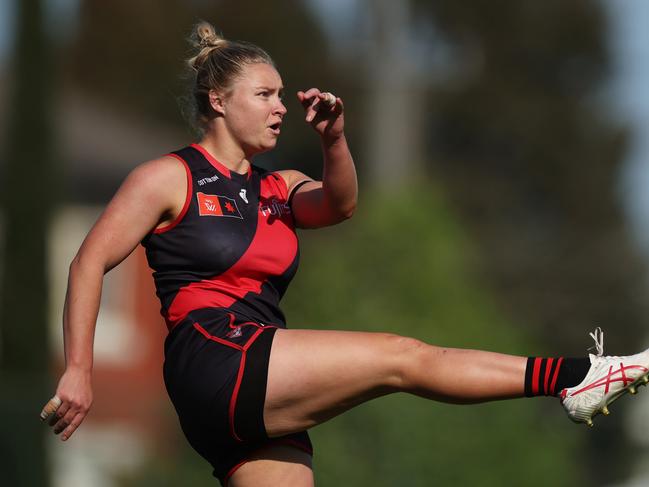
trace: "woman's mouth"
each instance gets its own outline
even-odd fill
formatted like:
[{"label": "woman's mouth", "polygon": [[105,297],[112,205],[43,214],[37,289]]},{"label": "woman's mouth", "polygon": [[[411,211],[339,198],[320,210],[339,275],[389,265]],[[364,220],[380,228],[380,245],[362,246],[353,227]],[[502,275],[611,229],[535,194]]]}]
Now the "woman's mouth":
[{"label": "woman's mouth", "polygon": [[278,136],[280,133],[281,122],[278,122],[278,123],[271,125],[268,127],[275,136]]}]

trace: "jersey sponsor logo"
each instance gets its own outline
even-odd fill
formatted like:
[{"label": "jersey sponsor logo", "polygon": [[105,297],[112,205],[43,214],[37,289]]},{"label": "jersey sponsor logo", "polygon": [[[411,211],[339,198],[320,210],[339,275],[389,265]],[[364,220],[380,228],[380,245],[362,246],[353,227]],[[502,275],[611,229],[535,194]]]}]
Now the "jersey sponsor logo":
[{"label": "jersey sponsor logo", "polygon": [[260,213],[264,216],[278,216],[287,215],[291,213],[290,205],[286,202],[280,201],[273,199],[269,202],[260,202],[259,209]]},{"label": "jersey sponsor logo", "polygon": [[243,200],[246,204],[248,204],[248,200],[246,194],[247,190],[245,189],[241,189],[241,192],[240,190],[239,195]]},{"label": "jersey sponsor logo", "polygon": [[199,215],[204,216],[232,217],[242,219],[243,218],[238,208],[235,200],[222,195],[209,195],[201,192],[196,193],[198,199]]},{"label": "jersey sponsor logo", "polygon": [[217,181],[219,179],[218,175],[215,174],[215,175],[197,180],[197,184],[200,186],[204,186],[205,184]]}]

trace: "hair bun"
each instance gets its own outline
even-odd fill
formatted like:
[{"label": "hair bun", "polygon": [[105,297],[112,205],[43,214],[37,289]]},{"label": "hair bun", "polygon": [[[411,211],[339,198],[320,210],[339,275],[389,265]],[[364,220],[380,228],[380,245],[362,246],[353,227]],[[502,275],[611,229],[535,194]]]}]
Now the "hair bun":
[{"label": "hair bun", "polygon": [[191,39],[194,46],[199,49],[217,47],[227,41],[218,35],[214,27],[209,23],[205,21],[200,21],[194,28]]}]

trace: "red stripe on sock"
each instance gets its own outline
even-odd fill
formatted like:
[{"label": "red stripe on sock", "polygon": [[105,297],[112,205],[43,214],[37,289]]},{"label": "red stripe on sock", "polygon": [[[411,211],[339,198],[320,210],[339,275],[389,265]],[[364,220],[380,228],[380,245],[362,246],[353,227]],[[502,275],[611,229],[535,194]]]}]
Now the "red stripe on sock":
[{"label": "red stripe on sock", "polygon": [[542,359],[540,358],[535,358],[533,369],[532,384],[532,392],[535,396],[539,394],[539,380],[540,370]]},{"label": "red stripe on sock", "polygon": [[553,360],[555,359],[551,358],[547,359],[546,367],[544,385],[544,389],[543,393],[547,395],[549,394],[549,390],[548,388],[549,384],[549,380],[552,368]]},{"label": "red stripe on sock", "polygon": [[555,394],[556,396],[556,389],[555,391],[556,384],[561,366],[564,357],[560,357],[558,360],[551,385],[550,388],[550,394],[554,396]]}]

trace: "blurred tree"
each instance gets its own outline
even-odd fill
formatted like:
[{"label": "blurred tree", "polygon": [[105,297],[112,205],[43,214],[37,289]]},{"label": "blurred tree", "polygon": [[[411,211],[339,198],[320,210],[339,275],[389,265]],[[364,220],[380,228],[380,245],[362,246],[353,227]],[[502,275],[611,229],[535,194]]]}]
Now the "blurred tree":
[{"label": "blurred tree", "polygon": [[[277,64],[286,88],[285,102],[293,122],[285,125],[278,150],[259,159],[266,165],[294,166],[297,160],[305,170],[319,176],[321,169],[318,145],[312,144],[304,132],[309,129],[296,122],[302,119],[302,109],[295,97],[295,92],[314,86],[328,86],[336,78],[329,69],[330,57],[320,28],[309,9],[301,0],[280,0],[273,2],[242,0],[194,1],[189,9],[186,1],[172,0],[164,2],[145,0],[134,3],[127,0],[112,1],[87,0],[81,3],[80,26],[78,35],[65,54],[67,82],[93,96],[109,100],[126,111],[164,120],[179,125],[186,124],[182,116],[188,93],[184,61],[189,55],[189,44],[185,42],[194,23],[201,19],[209,21],[229,39],[250,41],[267,50]],[[331,90],[343,89],[340,84],[333,83]]]},{"label": "blurred tree", "polygon": [[[293,286],[289,289],[284,306],[291,326],[392,332],[446,346],[484,349],[522,355],[536,351],[527,337],[527,331],[502,318],[501,312],[484,289],[480,278],[472,271],[476,260],[475,249],[444,202],[442,189],[428,182],[410,184],[387,194],[368,193],[353,223],[315,233],[302,233],[302,264]],[[374,400],[312,430],[315,447],[314,465],[318,484],[387,487],[399,486],[422,487],[433,485],[525,486],[568,485],[579,483],[579,466],[572,461],[574,451],[584,442],[587,431],[577,430],[565,439],[563,428],[572,428],[556,399],[527,399],[474,406],[451,406],[400,394]]]},{"label": "blurred tree", "polygon": [[[608,352],[618,354],[639,348],[634,339],[646,326],[645,268],[630,241],[617,191],[627,132],[609,120],[597,97],[610,69],[605,42],[606,20],[599,2],[587,0],[560,1],[506,0],[467,3],[448,1],[425,2],[417,1],[419,12],[430,17],[448,45],[455,76],[449,83],[431,88],[430,148],[434,158],[433,170],[448,185],[450,197],[480,246],[485,279],[496,289],[503,311],[528,325],[545,344],[546,352],[575,354],[586,347],[586,332],[599,325],[608,331]],[[594,448],[585,452],[595,484],[605,484],[624,477],[630,459],[618,417],[597,427],[601,432],[593,442]]]},{"label": "blurred tree", "polygon": [[0,431],[2,483],[6,485],[32,485],[45,486],[49,484],[45,438],[47,428],[38,421],[39,408],[49,397],[50,385],[45,374],[49,366],[47,317],[48,299],[46,248],[46,234],[56,195],[52,150],[52,118],[53,68],[44,29],[42,2],[38,0],[16,1],[17,33],[12,62],[12,76],[7,144],[5,159],[5,175],[1,181],[0,201],[4,216],[4,250],[0,275],[0,371],[2,383],[0,398],[0,415],[3,419]]}]

